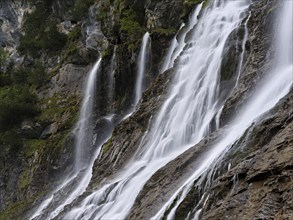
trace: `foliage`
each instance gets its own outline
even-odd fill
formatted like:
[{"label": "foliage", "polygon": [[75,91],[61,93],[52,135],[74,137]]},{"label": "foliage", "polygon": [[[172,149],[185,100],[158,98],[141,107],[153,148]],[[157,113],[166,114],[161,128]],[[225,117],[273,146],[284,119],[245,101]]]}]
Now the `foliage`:
[{"label": "foliage", "polygon": [[51,1],[39,1],[38,0],[39,4],[35,3],[35,10],[31,13],[26,13],[24,17],[24,22],[22,28],[24,34],[20,36],[20,43],[18,49],[19,53],[30,55],[35,58],[39,57],[41,54],[41,50],[45,50],[49,52],[53,52],[60,51],[66,43],[67,37],[65,34],[59,32],[57,28],[57,21],[53,19],[51,15],[50,8]]},{"label": "foliage", "polygon": [[27,80],[30,85],[33,85],[37,87],[37,88],[43,86],[44,84],[47,80],[47,78],[44,66],[39,62],[36,62],[31,72],[28,76],[28,78]]},{"label": "foliage", "polygon": [[161,35],[168,36],[173,35],[175,34],[177,30],[173,28],[172,29],[158,28],[156,30],[155,28],[152,32],[152,34]]},{"label": "foliage", "polygon": [[101,1],[101,3],[99,7],[99,11],[97,15],[98,16],[97,19],[101,21],[102,21],[106,18],[108,13],[110,10],[110,1],[108,0],[103,0],[105,1]]},{"label": "foliage", "polygon": [[6,85],[10,85],[12,82],[11,77],[6,72],[4,73],[5,72],[0,72],[0,87],[2,87]]},{"label": "foliage", "polygon": [[87,14],[89,7],[95,3],[95,0],[76,0],[73,8],[73,16],[74,20],[78,21],[84,18]]},{"label": "foliage", "polygon": [[8,58],[8,54],[7,51],[5,51],[2,47],[1,45],[0,47],[0,68],[2,66],[7,59]]},{"label": "foliage", "polygon": [[16,125],[20,123],[24,118],[31,117],[35,116],[38,112],[36,106],[36,96],[30,93],[28,86],[16,85],[15,86],[5,87],[0,88],[0,131],[4,131],[11,128]]},{"label": "foliage", "polygon": [[113,141],[111,137],[103,146],[102,148],[103,150],[103,154],[107,153],[109,151],[113,144]]},{"label": "foliage", "polygon": [[141,36],[143,33],[143,29],[137,21],[137,19],[135,11],[133,9],[129,9],[124,11],[123,10],[122,17],[120,20],[121,31],[122,31],[126,32],[130,39],[131,40],[136,40],[141,37]]},{"label": "foliage", "polygon": [[[11,155],[15,155],[22,146],[23,145],[22,141],[17,133],[15,129],[11,129],[4,132],[0,133],[0,139],[1,153],[2,153],[6,150]],[[2,148],[3,147],[5,148]]]},{"label": "foliage", "polygon": [[39,62],[36,62],[34,65],[28,68],[28,67],[11,68],[7,70],[8,71],[1,73],[0,71],[0,87],[2,87],[12,85],[20,85],[20,84],[24,85],[28,85],[38,87],[42,86],[47,79],[47,77],[44,66]]},{"label": "foliage", "polygon": [[203,1],[205,0],[185,0],[184,4],[188,5],[189,6],[193,6],[202,2]]}]

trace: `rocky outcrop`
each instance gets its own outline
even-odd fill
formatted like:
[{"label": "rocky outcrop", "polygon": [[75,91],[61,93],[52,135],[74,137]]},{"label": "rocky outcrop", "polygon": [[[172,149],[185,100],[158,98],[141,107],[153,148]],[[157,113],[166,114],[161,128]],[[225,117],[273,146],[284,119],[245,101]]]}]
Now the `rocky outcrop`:
[{"label": "rocky outcrop", "polygon": [[248,30],[248,36],[247,41],[245,45],[246,52],[244,56],[243,68],[243,72],[239,78],[239,85],[233,90],[232,90],[230,95],[224,106],[221,117],[222,124],[228,121],[229,118],[232,118],[245,101],[245,100],[249,98],[250,93],[249,92],[255,87],[255,83],[270,69],[271,62],[267,62],[273,59],[273,48],[272,50],[273,38],[272,33],[274,29],[276,13],[277,10],[276,1],[257,1],[253,3],[250,7],[251,12],[249,18],[247,26]]},{"label": "rocky outcrop", "polygon": [[212,187],[209,191],[210,195],[202,214],[202,219],[219,219],[225,216],[225,219],[233,219],[237,216],[242,216],[242,219],[291,219],[293,216],[292,205],[293,149],[293,139],[291,134],[293,127],[292,107],[293,105],[293,89],[290,94],[282,100],[282,102],[273,110],[268,118],[261,123],[255,126],[247,142],[244,149],[240,147],[227,157],[232,160],[232,169],[225,174],[216,179]]},{"label": "rocky outcrop", "polygon": [[[99,158],[94,165],[92,180],[86,192],[71,205],[78,204],[84,197],[100,187],[107,180],[111,179],[126,163],[136,150],[142,137],[165,98],[175,72],[175,68],[159,74],[160,65],[171,40],[181,23],[186,20],[193,7],[202,0],[136,0],[114,1],[102,0],[90,7],[88,13],[80,21],[72,15],[76,1],[70,0],[62,1],[56,0],[52,6],[52,12],[58,19],[58,30],[67,36],[68,40],[59,54],[51,54],[46,50],[39,59],[25,56],[21,65],[31,68],[37,60],[46,67],[46,82],[36,89],[40,114],[34,118],[25,119],[16,130],[21,139],[21,148],[4,148],[0,155],[0,201],[1,219],[21,219],[42,201],[45,195],[53,189],[63,175],[72,169],[74,138],[72,132],[78,113],[83,84],[86,74],[97,57],[103,57],[98,78],[97,98],[95,107],[94,140],[103,139],[101,129],[113,129],[103,116],[113,112],[116,125],[132,107],[133,93],[136,75],[138,51],[142,36],[146,31],[150,32],[152,43],[152,52],[151,67],[147,72],[148,89],[144,93],[141,101],[132,115],[117,125],[109,141],[103,145]],[[241,216],[245,219],[292,219],[293,140],[291,133],[293,129],[292,118],[293,99],[291,90],[290,94],[258,123],[254,125],[251,132],[246,132],[242,139],[249,139],[244,148],[239,149],[241,143],[234,145],[221,164],[215,165],[215,172],[210,183],[206,184],[207,176],[203,182],[209,195],[201,214],[201,219],[235,219],[235,216]],[[273,57],[272,38],[271,34],[278,1],[270,0],[262,0],[252,2],[248,24],[249,35],[245,47],[243,73],[240,77],[238,86],[234,88],[236,71],[243,38],[244,20],[240,28],[234,31],[227,44],[221,74],[221,95],[224,100],[229,96],[225,103],[221,117],[221,128],[181,155],[154,174],[141,191],[128,217],[130,219],[148,219],[152,217],[199,164],[202,154],[210,148],[217,138],[225,133],[225,126],[237,112],[249,97],[249,93],[255,86],[256,81],[270,68],[269,60]],[[23,13],[26,7],[18,2],[5,0],[0,2],[0,43],[8,49],[16,47]],[[180,204],[175,214],[175,219],[184,219],[188,214],[193,212],[203,195],[203,190],[196,182],[187,196]],[[114,74],[113,100],[109,100],[109,74]],[[115,68],[110,68],[114,59]]]},{"label": "rocky outcrop", "polygon": [[18,43],[20,32],[21,25],[24,13],[29,10],[29,9],[26,4],[22,3],[22,1],[21,1],[2,0],[0,4],[0,43],[2,47],[6,47],[8,51],[9,50],[12,51],[18,44]]}]

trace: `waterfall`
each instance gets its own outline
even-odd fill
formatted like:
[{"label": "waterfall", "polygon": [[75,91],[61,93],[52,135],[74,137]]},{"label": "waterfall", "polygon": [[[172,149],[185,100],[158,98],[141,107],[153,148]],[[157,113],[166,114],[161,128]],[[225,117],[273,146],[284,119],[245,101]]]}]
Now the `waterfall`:
[{"label": "waterfall", "polygon": [[137,105],[140,99],[145,88],[144,85],[144,81],[145,75],[146,65],[148,62],[149,55],[150,51],[150,36],[148,32],[147,31],[143,37],[143,38],[141,46],[140,51],[138,58],[138,64],[135,90],[134,105],[135,106]]},{"label": "waterfall", "polygon": [[237,86],[239,81],[240,75],[242,71],[243,64],[245,52],[245,49],[246,51],[245,46],[247,41],[248,35],[248,29],[247,25],[249,20],[251,16],[250,12],[249,15],[246,20],[244,26],[244,37],[242,43],[242,52],[240,56],[240,61],[239,63],[237,77],[236,82],[236,86]]},{"label": "waterfall", "polygon": [[168,69],[172,67],[173,63],[172,62],[172,66],[171,63],[172,55],[173,55],[175,50],[178,46],[178,41],[177,39],[178,35],[183,27],[185,26],[185,23],[183,23],[180,27],[177,33],[174,37],[168,49],[162,66],[160,72],[162,73],[166,71]]},{"label": "waterfall", "polygon": [[[201,156],[202,162],[198,168],[194,172],[179,188],[153,218],[154,219],[160,219],[164,216],[167,216],[167,219],[174,219],[176,210],[193,186],[195,181],[200,184],[207,176],[211,176],[215,168],[215,163],[221,163],[221,156],[228,152],[231,146],[242,137],[245,132],[253,123],[258,121],[262,115],[274,107],[279,101],[282,98],[289,93],[293,83],[293,79],[292,75],[293,71],[293,54],[292,50],[293,42],[293,35],[292,31],[293,23],[292,15],[293,1],[284,1],[283,4],[278,21],[279,30],[277,30],[276,54],[275,63],[276,65],[268,75],[259,84],[253,92],[251,97],[232,122],[225,134],[208,152]],[[194,213],[194,219],[198,219],[199,216],[202,209],[198,206]],[[205,193],[202,197],[201,201],[207,200],[208,197]],[[172,204],[172,209],[168,210],[171,206]],[[204,192],[208,192],[206,188]]]},{"label": "waterfall", "polygon": [[89,156],[89,151],[92,144],[93,128],[92,124],[92,120],[94,104],[94,99],[96,87],[96,83],[98,70],[101,62],[101,58],[99,58],[89,73],[86,83],[85,88],[83,100],[79,117],[77,124],[77,136],[75,146],[76,151],[75,152],[75,170],[78,171],[86,166],[88,162]]},{"label": "waterfall", "polygon": [[81,203],[79,207],[74,208],[66,214],[65,219],[125,219],[132,207],[139,193],[145,184],[154,173],[188,149],[196,144],[204,137],[208,135],[211,129],[210,125],[220,108],[221,104],[218,100],[219,94],[219,78],[222,56],[226,40],[231,32],[240,25],[242,17],[241,15],[248,8],[248,4],[244,1],[212,1],[211,6],[204,10],[203,14],[194,28],[192,28],[192,35],[187,48],[181,52],[176,68],[177,72],[174,77],[173,84],[169,92],[169,95],[156,116],[148,132],[143,138],[139,147],[135,155],[122,170],[113,180],[109,180],[102,187],[85,198]]},{"label": "waterfall", "polygon": [[112,108],[111,104],[112,104],[114,98],[115,88],[115,82],[114,77],[116,69],[116,51],[117,47],[115,45],[113,52],[113,54],[111,60],[110,67],[108,75],[108,94],[109,104],[110,112],[112,112]]},{"label": "waterfall", "polygon": [[[171,43],[171,44],[168,50],[163,64],[161,68],[161,73],[174,66],[174,63],[181,53],[186,45],[186,36],[198,22],[198,16],[201,11],[203,3],[202,3],[197,6],[192,15],[189,22],[188,23],[186,27],[185,24],[182,24],[178,32],[175,36]],[[181,32],[182,29],[182,34]]]},{"label": "waterfall", "polygon": [[[74,173],[66,177],[50,196],[44,200],[34,213],[30,219],[42,219],[46,218],[50,219],[57,215],[63,209],[65,205],[70,203],[78,196],[83,193],[90,181],[91,177],[91,167],[93,166],[94,160],[97,156],[99,152],[99,148],[96,152],[94,158],[90,161],[89,148],[93,145],[92,143],[93,129],[92,120],[94,104],[95,90],[98,71],[101,63],[101,58],[99,58],[90,71],[87,77],[85,85],[84,95],[78,122],[77,121],[76,128],[77,132],[76,137],[75,150]],[[44,217],[44,211],[49,208],[53,210],[49,216]],[[74,188],[72,186],[78,179],[79,185]],[[60,199],[61,194],[64,198]],[[85,170],[81,170],[86,167],[88,167]],[[64,195],[64,192],[69,195]]]}]

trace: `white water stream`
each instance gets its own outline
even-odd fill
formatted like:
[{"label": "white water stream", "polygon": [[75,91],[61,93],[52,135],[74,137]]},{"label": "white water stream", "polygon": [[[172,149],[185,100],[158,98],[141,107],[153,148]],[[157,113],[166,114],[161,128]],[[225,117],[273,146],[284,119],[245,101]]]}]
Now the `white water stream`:
[{"label": "white water stream", "polygon": [[168,69],[174,66],[174,64],[175,60],[179,57],[183,50],[186,45],[186,41],[187,41],[186,37],[188,33],[192,30],[197,23],[199,14],[201,11],[203,3],[202,3],[197,6],[195,10],[191,16],[190,20],[187,25],[183,24],[181,26],[178,32],[173,39],[169,48],[167,51],[167,53],[160,71],[162,73]]},{"label": "white water stream", "polygon": [[[74,171],[71,175],[67,176],[48,198],[43,201],[40,205],[34,212],[30,219],[41,218],[39,219],[44,219],[43,215],[45,210],[54,203],[60,203],[45,219],[51,219],[58,215],[63,209],[65,205],[70,204],[73,200],[84,192],[86,188],[90,181],[92,173],[92,167],[95,160],[99,153],[101,145],[97,149],[93,157],[89,156],[90,148],[92,145],[93,127],[92,123],[93,119],[94,97],[98,72],[101,62],[101,58],[99,58],[90,71],[87,77],[86,81],[83,101],[78,122],[77,122],[75,131],[77,131],[76,135],[75,152]],[[62,201],[56,201],[62,192],[66,190],[67,187],[71,187],[70,185],[74,183],[77,179],[79,182],[78,186],[69,191],[67,195],[63,195]]]},{"label": "white water stream", "polygon": [[[253,92],[252,96],[245,106],[235,118],[231,124],[228,130],[222,138],[213,146],[211,150],[204,155],[201,156],[202,163],[186,181],[179,188],[167,202],[152,219],[162,219],[169,207],[174,207],[169,212],[166,219],[171,220],[175,218],[175,211],[191,189],[198,178],[204,178],[203,172],[211,172],[212,164],[222,155],[229,150],[232,145],[239,139],[252,124],[252,123],[257,121],[261,115],[273,108],[279,101],[282,98],[289,92],[292,87],[293,81],[293,15],[293,1],[284,1],[277,23],[280,28],[276,30],[277,36],[276,48],[277,52],[275,61],[276,65],[273,69],[258,86]],[[201,209],[198,209],[193,219],[198,219]]]},{"label": "white water stream", "polygon": [[184,51],[180,57],[177,72],[169,96],[158,113],[149,131],[144,137],[138,151],[135,155],[121,171],[114,180],[110,180],[101,188],[84,199],[79,207],[73,208],[70,212],[66,214],[65,219],[123,219],[126,217],[134,203],[137,196],[150,177],[159,169],[198,142],[210,132],[210,124],[220,108],[220,103],[217,101],[219,93],[219,74],[224,46],[227,39],[230,33],[239,26],[242,18],[241,14],[246,11],[248,4],[244,1],[230,1],[224,2],[213,1],[211,7],[204,11],[203,15],[194,29],[189,43],[190,47]]},{"label": "white water stream", "polygon": [[88,165],[90,147],[92,146],[93,127],[92,123],[93,119],[94,102],[94,98],[96,89],[96,83],[98,72],[99,67],[101,62],[101,58],[99,58],[89,73],[88,77],[86,82],[84,95],[81,109],[80,114],[77,125],[77,138],[75,146],[76,151],[75,152],[75,167],[76,173],[83,168]]},{"label": "white water stream", "polygon": [[140,51],[138,58],[138,69],[137,73],[135,89],[134,105],[135,107],[138,103],[141,97],[144,90],[144,82],[146,67],[147,62],[148,64],[148,56],[150,52],[150,35],[147,31],[143,37],[143,38]]}]

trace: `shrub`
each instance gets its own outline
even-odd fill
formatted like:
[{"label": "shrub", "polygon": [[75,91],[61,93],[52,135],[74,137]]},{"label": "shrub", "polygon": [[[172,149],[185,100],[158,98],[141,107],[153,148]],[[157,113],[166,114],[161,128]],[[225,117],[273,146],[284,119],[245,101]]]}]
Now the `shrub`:
[{"label": "shrub", "polygon": [[125,31],[132,41],[136,40],[141,37],[142,33],[143,35],[143,30],[139,23],[137,22],[136,13],[131,9],[127,9],[129,10],[125,10],[122,14],[122,18],[120,20],[121,31]]},{"label": "shrub", "polygon": [[84,18],[87,14],[88,10],[91,5],[95,3],[95,0],[76,0],[74,5],[73,12],[73,16],[74,20],[78,21]]},{"label": "shrub", "polygon": [[18,86],[4,87],[0,88],[0,132],[9,129],[18,124],[25,118],[34,116],[38,113],[36,106],[36,99],[35,95],[31,94],[27,86],[23,86],[17,85]]},{"label": "shrub", "polygon": [[43,86],[46,81],[47,81],[47,77],[44,66],[39,62],[37,62],[34,66],[34,67],[28,76],[28,80],[27,78],[28,83],[37,87],[37,88]]},{"label": "shrub", "polygon": [[24,22],[22,28],[24,35],[20,35],[20,45],[19,43],[18,51],[23,54],[28,54],[35,58],[39,57],[41,53],[41,50],[45,50],[49,52],[55,52],[61,50],[65,44],[67,40],[67,36],[64,34],[59,32],[57,28],[57,21],[55,21],[51,15],[50,8],[51,1],[44,1],[39,3],[40,4],[35,3],[35,10],[31,13],[25,14],[24,18]]},{"label": "shrub", "polygon": [[5,51],[2,47],[1,45],[0,47],[0,66],[2,66],[7,59],[8,58],[8,54],[7,51]]}]

